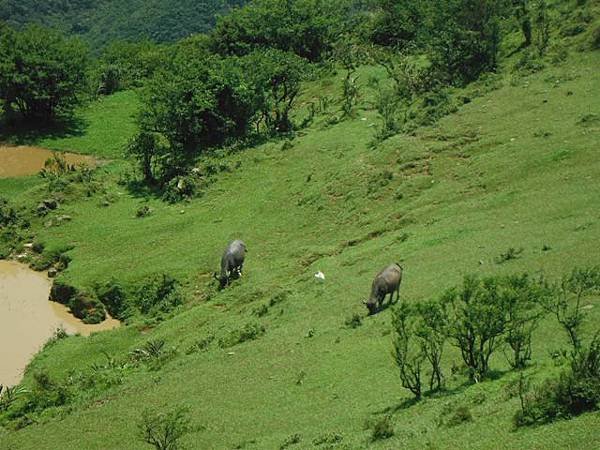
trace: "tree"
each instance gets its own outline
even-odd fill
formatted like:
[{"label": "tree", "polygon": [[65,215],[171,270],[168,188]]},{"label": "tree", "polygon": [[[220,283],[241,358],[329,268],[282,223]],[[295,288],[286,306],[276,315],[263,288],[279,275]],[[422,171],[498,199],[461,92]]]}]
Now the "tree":
[{"label": "tree", "polygon": [[282,133],[291,131],[293,126],[289,115],[300,92],[302,82],[305,78],[308,70],[307,65],[303,59],[291,53],[273,49],[256,51],[246,57],[241,61],[246,73],[251,74],[249,82],[253,87],[256,110],[261,112],[258,121],[263,121],[269,131]]},{"label": "tree", "polygon": [[507,318],[505,340],[512,353],[508,363],[514,369],[524,369],[531,358],[531,347],[532,335],[538,325],[543,314],[539,306],[543,299],[549,295],[549,287],[542,281],[532,281],[528,275],[524,274],[519,276],[515,275],[503,279],[502,300]]},{"label": "tree", "polygon": [[180,440],[186,434],[193,430],[192,428],[188,410],[184,408],[177,408],[166,412],[153,412],[149,410],[144,410],[140,421],[138,424],[139,433],[142,439],[157,450],[176,450],[181,448]]},{"label": "tree", "polygon": [[553,291],[553,295],[543,297],[541,304],[545,309],[554,315],[567,334],[575,354],[581,350],[581,328],[585,318],[585,314],[582,303],[583,299],[588,295],[600,292],[600,267],[591,267],[589,268],[580,268],[574,269],[569,275],[564,275],[559,283],[555,284]]},{"label": "tree", "polygon": [[33,25],[20,32],[0,30],[0,54],[2,58],[2,71],[0,71],[0,96],[9,110],[13,104],[26,119],[42,122],[49,122],[61,116],[69,115],[80,101],[80,95],[85,87],[85,71],[87,60],[87,49],[78,39],[67,38],[58,32]]},{"label": "tree", "polygon": [[429,387],[430,391],[441,390],[444,385],[444,378],[441,366],[441,362],[445,343],[448,337],[448,327],[446,305],[441,301],[434,300],[416,304],[416,321],[415,334],[419,340],[420,346],[423,354],[428,361],[431,367],[431,373],[429,383]]},{"label": "tree", "polygon": [[490,358],[502,343],[500,338],[505,330],[507,320],[504,309],[503,298],[500,292],[498,280],[494,278],[487,278],[482,280],[474,276],[465,276],[462,287],[448,291],[443,298],[443,302],[447,304],[451,312],[449,335],[456,347],[460,349],[463,360],[469,371],[469,378],[476,382],[488,375]]},{"label": "tree", "polygon": [[140,118],[140,124],[142,131],[157,132],[165,136],[170,146],[170,151],[178,153],[178,160],[188,160],[198,153],[199,148],[206,148],[222,144],[229,139],[239,138],[245,135],[254,113],[253,106],[253,93],[236,58],[221,58],[205,51],[188,47],[181,47],[176,50],[170,61],[149,80],[142,92],[142,112]]},{"label": "tree", "polygon": [[220,17],[212,34],[213,46],[216,52],[226,55],[245,55],[257,49],[273,48],[294,53],[313,62],[322,60],[344,28],[344,19],[349,12],[347,1],[311,0],[254,0],[242,8],[234,9],[228,15]]},{"label": "tree", "polygon": [[392,356],[398,368],[401,381],[403,387],[410,390],[414,395],[416,399],[420,399],[422,394],[422,365],[426,357],[421,346],[417,339],[415,331],[414,313],[411,307],[406,303],[402,303],[394,310],[393,319],[393,326],[396,334],[393,344]]}]

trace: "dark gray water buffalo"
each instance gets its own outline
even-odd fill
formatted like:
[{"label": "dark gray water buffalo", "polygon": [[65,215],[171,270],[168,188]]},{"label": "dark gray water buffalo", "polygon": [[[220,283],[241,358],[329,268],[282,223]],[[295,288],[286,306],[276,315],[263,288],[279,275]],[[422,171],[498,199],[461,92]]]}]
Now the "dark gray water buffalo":
[{"label": "dark gray water buffalo", "polygon": [[370,315],[374,314],[379,311],[383,304],[386,295],[390,294],[389,304],[393,303],[394,292],[397,294],[396,299],[397,302],[399,298],[399,290],[402,279],[402,275],[403,269],[399,264],[395,263],[388,266],[376,275],[375,279],[373,280],[370,298],[362,302],[367,306]]},{"label": "dark gray water buffalo", "polygon": [[219,281],[221,289],[230,283],[231,279],[240,277],[242,274],[243,266],[245,258],[245,253],[247,252],[247,248],[244,242],[240,240],[235,240],[228,245],[223,254],[221,260],[221,271],[219,277],[215,272],[214,276]]}]

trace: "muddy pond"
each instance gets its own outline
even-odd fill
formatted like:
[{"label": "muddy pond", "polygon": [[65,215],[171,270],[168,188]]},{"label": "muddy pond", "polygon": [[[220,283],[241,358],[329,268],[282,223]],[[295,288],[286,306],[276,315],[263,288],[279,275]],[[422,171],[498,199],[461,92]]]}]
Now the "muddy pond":
[{"label": "muddy pond", "polygon": [[[53,156],[53,151],[39,147],[21,146],[10,146],[0,144],[0,178],[24,176],[37,174],[43,168],[46,161]],[[73,165],[85,165],[92,166],[96,165],[95,159],[91,156],[60,152],[68,164]]]},{"label": "muddy pond", "polygon": [[45,274],[33,271],[26,266],[15,262],[0,260],[0,384],[11,386],[20,382],[24,369],[34,354],[38,352],[58,328],[62,328],[69,334],[77,333],[86,336],[94,332],[115,328],[120,325],[117,320],[109,318],[102,323],[95,325],[87,325],[72,316],[64,305],[48,301],[51,283]]}]

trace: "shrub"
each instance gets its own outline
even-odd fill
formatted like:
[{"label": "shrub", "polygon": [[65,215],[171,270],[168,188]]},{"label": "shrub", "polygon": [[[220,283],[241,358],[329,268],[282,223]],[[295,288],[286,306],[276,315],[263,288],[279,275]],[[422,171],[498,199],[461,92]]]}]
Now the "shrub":
[{"label": "shrub", "polygon": [[95,294],[99,301],[104,305],[111,316],[120,320],[123,320],[131,315],[129,300],[126,290],[119,282],[114,279],[112,279],[103,283],[97,283],[94,287]]},{"label": "shrub", "polygon": [[149,216],[151,214],[153,210],[149,206],[145,205],[140,207],[136,210],[135,216],[136,214],[136,218],[141,218]]},{"label": "shrub", "polygon": [[583,299],[589,295],[600,292],[600,267],[591,267],[589,268],[576,268],[569,274],[562,277],[561,281],[555,284],[553,288],[553,295],[545,296],[541,304],[546,310],[554,315],[567,334],[574,351],[577,352],[581,345],[580,333],[585,316],[582,303]]},{"label": "shrub", "polygon": [[453,413],[446,422],[446,426],[451,427],[457,426],[462,424],[466,422],[470,422],[473,421],[473,418],[469,408],[463,405],[456,408]]},{"label": "shrub", "polygon": [[391,415],[386,415],[376,421],[373,425],[371,436],[371,442],[388,439],[394,436],[394,429]]},{"label": "shrub", "polygon": [[65,329],[61,327],[56,328],[52,335],[45,343],[43,348],[44,350],[51,347],[57,343],[59,341],[68,337],[69,336]]},{"label": "shrub", "polygon": [[78,292],[77,288],[57,278],[53,283],[50,293],[49,300],[56,302],[66,305],[68,305]]},{"label": "shrub", "polygon": [[393,344],[393,348],[392,355],[398,368],[401,381],[403,387],[410,390],[418,400],[422,393],[422,366],[425,356],[422,349],[419,344],[415,334],[415,325],[412,308],[407,303],[402,303],[394,310],[393,321],[393,325],[396,335]]},{"label": "shrub", "polygon": [[165,362],[175,355],[176,351],[174,348],[167,348],[165,339],[154,339],[146,342],[143,345],[132,350],[130,355],[132,360],[137,363],[142,362],[146,363],[151,370],[157,370],[161,368]]},{"label": "shrub", "polygon": [[153,446],[157,450],[176,450],[182,448],[180,442],[181,438],[192,430],[191,421],[189,417],[189,411],[185,408],[181,407],[167,411],[155,412],[147,409],[143,411],[138,426],[139,435],[145,442]]},{"label": "shrub", "polygon": [[231,347],[242,343],[248,341],[254,340],[258,338],[263,335],[266,331],[265,327],[257,323],[246,323],[242,328],[238,329],[232,330],[224,337],[219,340],[219,345],[223,348]]},{"label": "shrub", "polygon": [[524,426],[545,423],[562,418],[568,418],[600,408],[600,332],[597,332],[588,348],[582,348],[572,355],[569,368],[562,373],[557,379],[548,379],[531,393],[522,398],[521,409],[514,415],[514,422],[516,426]]},{"label": "shrub", "polygon": [[8,410],[14,402],[27,393],[26,389],[19,385],[11,387],[6,387],[0,384],[0,412]]},{"label": "shrub", "polygon": [[415,309],[416,315],[415,335],[419,340],[419,344],[422,352],[431,367],[431,373],[429,383],[429,389],[433,391],[442,389],[444,384],[444,378],[441,366],[442,357],[445,343],[448,337],[448,326],[446,306],[442,301],[428,301],[416,305]]},{"label": "shrub", "polygon": [[502,253],[496,258],[495,259],[496,264],[502,264],[505,262],[513,260],[519,258],[519,256],[523,253],[524,249],[520,248],[516,249],[512,247],[511,247],[506,250],[506,252]]},{"label": "shrub", "polygon": [[31,389],[27,394],[27,398],[26,403],[23,408],[23,413],[28,412],[40,411],[52,407],[65,405],[71,399],[72,395],[67,386],[58,382],[54,381],[46,370],[43,369],[33,374],[33,385]]},{"label": "shrub", "polygon": [[347,328],[355,329],[361,326],[362,324],[362,317],[359,313],[355,313],[346,319],[344,323]]},{"label": "shrub", "polygon": [[600,49],[600,24],[597,24],[590,33],[589,41],[589,45],[590,49],[595,50],[596,50]]},{"label": "shrub", "polygon": [[513,369],[523,369],[531,358],[531,343],[533,331],[536,329],[542,314],[539,304],[543,301],[544,297],[550,294],[548,287],[542,280],[533,281],[525,274],[520,276],[510,276],[504,279],[502,292],[505,311],[507,318],[505,340],[512,352],[509,363]]},{"label": "shrub", "polygon": [[72,314],[87,324],[96,324],[106,320],[106,312],[102,303],[96,298],[94,294],[83,291],[75,294],[73,298],[69,301],[69,307]]},{"label": "shrub", "polygon": [[296,433],[287,437],[284,441],[280,446],[278,449],[283,450],[293,445],[295,445],[301,442],[301,435]]},{"label": "shrub", "polygon": [[178,281],[166,274],[156,274],[142,281],[135,291],[133,298],[133,303],[143,315],[155,316],[161,313],[167,313],[183,303],[183,298],[180,290]]},{"label": "shrub", "polygon": [[489,368],[489,362],[492,355],[502,343],[500,338],[505,330],[507,320],[504,309],[503,299],[499,291],[499,280],[494,278],[488,278],[481,280],[474,276],[465,276],[461,288],[448,291],[443,298],[443,302],[447,303],[451,313],[449,332],[450,337],[456,347],[460,350],[464,362],[469,372],[470,379],[476,382],[487,375]]}]

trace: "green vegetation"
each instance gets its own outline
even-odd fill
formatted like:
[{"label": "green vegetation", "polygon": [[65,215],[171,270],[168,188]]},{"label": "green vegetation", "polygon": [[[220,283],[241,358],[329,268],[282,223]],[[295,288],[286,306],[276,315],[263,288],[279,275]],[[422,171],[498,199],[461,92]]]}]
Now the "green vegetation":
[{"label": "green vegetation", "polygon": [[79,100],[79,95],[83,90],[85,79],[84,75],[86,68],[86,49],[77,39],[67,38],[57,32],[37,26],[30,26],[21,32],[16,32],[0,22],[0,86],[0,101],[8,120],[12,120],[13,108],[16,108],[25,120],[46,123],[61,118],[69,117]]},{"label": "green vegetation", "polygon": [[[596,154],[600,53],[589,50],[598,16],[596,2],[568,5],[546,2],[543,19],[531,16],[532,49],[523,47],[526,31],[516,15],[491,15],[467,28],[458,13],[425,43],[422,37],[390,37],[361,64],[310,64],[310,76],[293,84],[299,88],[287,113],[290,127],[283,135],[259,122],[265,103],[273,119],[280,92],[257,88],[245,67],[258,67],[269,52],[286,61],[300,58],[279,48],[226,56],[214,54],[202,36],[169,47],[165,54],[170,65],[141,77],[142,103],[131,90],[102,96],[75,112],[87,122],[78,136],[32,135],[30,143],[75,150],[113,159],[94,171],[77,170],[20,180],[0,179],[2,231],[9,230],[8,256],[22,250],[24,242],[36,242],[35,261],[68,262],[55,281],[54,295],[72,298],[83,291],[127,324],[110,332],[54,339],[31,361],[20,390],[0,396],[0,447],[96,449],[177,445],[213,448],[331,448],[416,448],[592,448],[600,445],[598,407],[598,256],[600,217],[599,161]],[[394,260],[405,268],[398,306],[369,317],[360,301],[368,294],[373,275]],[[243,276],[221,291],[212,279],[225,244],[238,237],[250,246]],[[177,166],[163,162],[180,151],[186,166],[160,191],[150,180]],[[451,1],[425,21],[443,18],[474,3]],[[146,117],[153,105],[149,91],[156,95],[161,121],[133,121],[138,110]],[[266,84],[279,65],[276,57],[255,74]],[[438,59],[440,48],[461,39],[451,60]],[[57,197],[56,207],[38,216],[37,205]],[[541,22],[550,23],[546,44],[536,38]],[[581,33],[562,33],[563,22],[585,27]],[[357,31],[366,32],[374,26],[370,21]],[[485,42],[471,39],[476,30]],[[410,43],[396,50],[400,38]],[[370,42],[355,35],[359,46]]]},{"label": "green vegetation", "polygon": [[130,0],[126,2],[115,0],[92,1],[88,0],[51,0],[41,3],[34,0],[3,0],[0,4],[0,21],[6,21],[9,25],[18,27],[33,22],[59,29],[67,33],[80,35],[96,49],[116,40],[138,41],[149,39],[158,42],[172,42],[195,33],[206,32],[213,28],[216,16],[244,3],[244,0],[211,0],[200,2],[189,0]]}]

